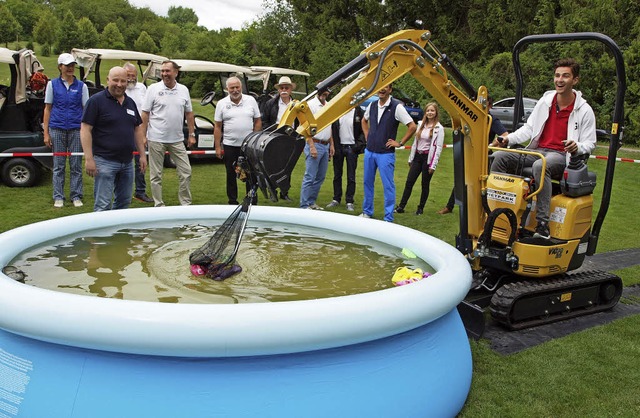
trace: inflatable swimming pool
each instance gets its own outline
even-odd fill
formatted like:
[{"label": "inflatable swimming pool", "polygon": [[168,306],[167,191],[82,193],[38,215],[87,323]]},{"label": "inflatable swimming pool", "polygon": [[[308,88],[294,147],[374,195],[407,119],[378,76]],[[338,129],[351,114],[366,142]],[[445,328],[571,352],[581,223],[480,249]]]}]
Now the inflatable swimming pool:
[{"label": "inflatable swimming pool", "polygon": [[[346,215],[286,208],[257,206],[251,209],[250,221],[277,221],[329,229],[382,241],[400,248],[409,248],[437,271],[428,280],[365,294],[305,301],[227,305],[173,304],[121,300],[82,296],[35,288],[0,275],[0,368],[6,378],[0,380],[0,410],[9,416],[102,417],[124,416],[307,417],[400,417],[453,416],[462,408],[470,387],[472,366],[469,343],[455,306],[465,297],[471,282],[471,271],[464,257],[452,247],[428,235],[398,225]],[[97,228],[164,221],[186,224],[195,219],[225,219],[233,208],[228,206],[192,206],[136,209],[77,215],[28,225],[0,234],[0,265],[6,266],[17,254],[40,243]]]}]

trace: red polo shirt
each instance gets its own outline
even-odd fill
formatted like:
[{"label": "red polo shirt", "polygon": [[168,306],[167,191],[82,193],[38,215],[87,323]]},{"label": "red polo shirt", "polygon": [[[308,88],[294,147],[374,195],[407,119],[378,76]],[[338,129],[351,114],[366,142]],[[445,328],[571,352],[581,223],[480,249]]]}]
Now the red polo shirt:
[{"label": "red polo shirt", "polygon": [[560,110],[557,103],[557,94],[555,94],[549,112],[549,116],[546,122],[540,137],[538,145],[539,148],[545,148],[564,152],[565,147],[562,141],[567,140],[568,124],[569,117],[574,108],[575,101],[575,97],[571,104],[565,108]]}]

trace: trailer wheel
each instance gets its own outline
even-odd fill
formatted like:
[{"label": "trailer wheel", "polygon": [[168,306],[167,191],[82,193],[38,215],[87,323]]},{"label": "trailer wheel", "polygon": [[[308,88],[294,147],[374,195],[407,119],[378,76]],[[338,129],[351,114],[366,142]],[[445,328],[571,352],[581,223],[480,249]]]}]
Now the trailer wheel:
[{"label": "trailer wheel", "polygon": [[31,160],[23,158],[12,158],[5,163],[2,168],[2,179],[5,184],[10,187],[30,187],[36,184],[40,176],[40,171],[38,166]]}]

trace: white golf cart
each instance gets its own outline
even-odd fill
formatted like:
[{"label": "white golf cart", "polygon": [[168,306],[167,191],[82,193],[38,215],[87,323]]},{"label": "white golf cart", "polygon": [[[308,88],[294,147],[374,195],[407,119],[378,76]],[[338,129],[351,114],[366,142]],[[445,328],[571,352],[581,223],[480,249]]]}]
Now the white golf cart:
[{"label": "white golf cart", "polygon": [[33,52],[27,49],[16,51],[5,48],[0,48],[0,65],[9,65],[9,79],[0,86],[0,173],[3,183],[11,187],[30,187],[37,183],[42,173],[42,169],[52,169],[53,159],[49,156],[37,156],[41,153],[50,153],[51,149],[44,145],[42,123],[44,104],[44,90],[46,86],[46,78],[42,72],[43,68]]}]

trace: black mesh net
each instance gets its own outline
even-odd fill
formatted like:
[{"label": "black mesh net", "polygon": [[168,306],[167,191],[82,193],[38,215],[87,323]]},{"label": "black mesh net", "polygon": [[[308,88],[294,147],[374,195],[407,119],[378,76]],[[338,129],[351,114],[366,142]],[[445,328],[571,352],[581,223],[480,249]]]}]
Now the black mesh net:
[{"label": "black mesh net", "polygon": [[191,253],[189,258],[192,273],[196,275],[205,275],[210,278],[216,280],[223,280],[234,274],[243,271],[241,267],[234,262],[240,245],[247,221],[252,199],[255,194],[255,189],[252,189],[242,202],[216,231],[214,234],[203,246]]}]

